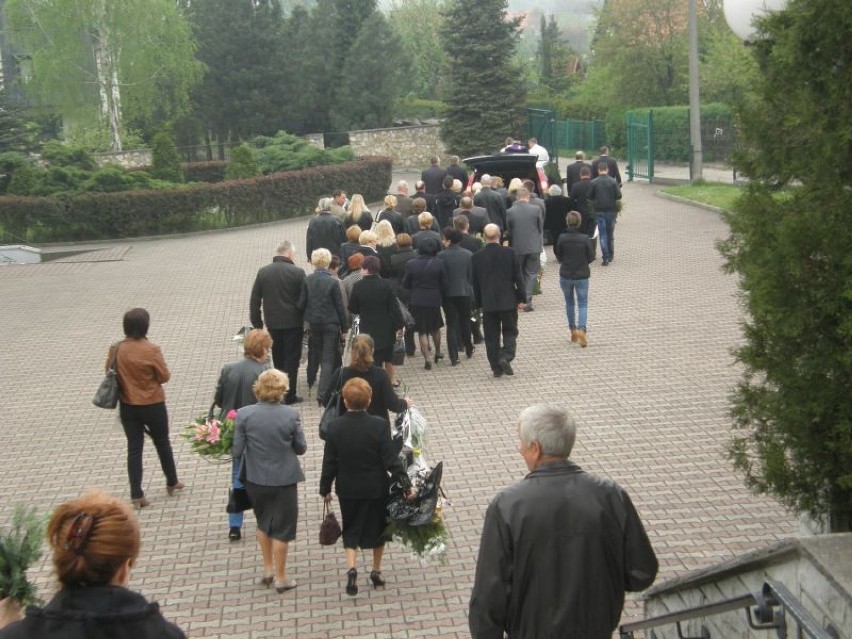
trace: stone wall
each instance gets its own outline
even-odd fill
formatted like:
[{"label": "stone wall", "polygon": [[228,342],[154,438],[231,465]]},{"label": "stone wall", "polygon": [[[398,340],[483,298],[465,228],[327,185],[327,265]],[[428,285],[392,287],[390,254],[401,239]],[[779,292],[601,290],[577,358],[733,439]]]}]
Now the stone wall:
[{"label": "stone wall", "polygon": [[440,157],[442,166],[447,163],[447,152],[439,135],[440,125],[421,125],[393,128],[353,131],[349,133],[351,147],[356,157],[365,155],[386,156],[392,158],[394,170],[405,169],[416,169],[420,170],[429,166],[429,159],[436,155]]},{"label": "stone wall", "polygon": [[110,164],[117,164],[127,169],[132,168],[146,167],[151,165],[152,159],[152,155],[150,149],[139,149],[137,150],[131,150],[118,153],[104,153],[96,154],[94,159],[98,166],[104,166]]},{"label": "stone wall", "polygon": [[[711,604],[760,591],[765,579],[770,578],[784,585],[823,629],[832,627],[842,639],[852,639],[852,567],[852,534],[838,534],[788,540],[768,549],[754,552],[655,586],[645,594],[645,619]],[[756,633],[748,625],[745,609],[741,609],[682,622],[683,636],[702,637],[702,627],[708,631],[711,639],[743,639],[765,635]],[[678,633],[675,624],[655,627],[652,635],[658,639],[677,639]],[[795,636],[796,623],[790,614],[786,614],[789,636]]]}]

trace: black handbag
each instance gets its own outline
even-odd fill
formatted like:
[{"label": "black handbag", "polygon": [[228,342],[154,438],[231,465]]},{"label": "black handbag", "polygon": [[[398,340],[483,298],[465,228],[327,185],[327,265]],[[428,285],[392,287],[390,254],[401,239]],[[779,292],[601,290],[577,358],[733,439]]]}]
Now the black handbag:
[{"label": "black handbag", "polygon": [[430,472],[422,484],[415,498],[411,501],[406,500],[403,486],[396,482],[392,485],[390,497],[387,504],[388,515],[395,523],[411,526],[421,526],[430,523],[434,518],[441,490],[440,485],[442,476],[443,462],[439,462]]},{"label": "black handbag", "polygon": [[119,386],[116,366],[119,343],[115,343],[109,369],[99,386],[92,401],[95,406],[106,409],[115,409],[118,403],[119,395]]},{"label": "black handbag", "polygon": [[230,488],[228,502],[226,508],[226,512],[230,514],[241,513],[247,510],[251,510],[253,506],[247,491],[245,488]]},{"label": "black handbag", "polygon": [[332,391],[319,422],[318,430],[320,439],[325,440],[327,436],[329,423],[343,414],[344,409],[341,391],[343,372],[343,368],[341,367],[336,386]]},{"label": "black handbag", "polygon": [[392,364],[395,366],[400,366],[404,365],[406,353],[406,349],[404,337],[400,336],[394,343],[392,355]]},{"label": "black handbag", "polygon": [[324,515],[319,532],[319,541],[321,545],[330,546],[335,544],[342,534],[342,529],[334,513],[327,502],[324,505]]}]

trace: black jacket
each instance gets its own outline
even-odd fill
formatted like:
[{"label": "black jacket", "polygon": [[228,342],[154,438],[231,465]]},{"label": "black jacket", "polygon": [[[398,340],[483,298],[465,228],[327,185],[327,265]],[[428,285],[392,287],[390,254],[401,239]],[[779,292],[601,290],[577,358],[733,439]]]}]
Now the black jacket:
[{"label": "black jacket", "polygon": [[468,233],[472,235],[481,234],[486,224],[490,222],[487,212],[484,208],[475,205],[472,209],[468,210],[459,208],[454,211],[454,217],[457,215],[463,215],[468,218],[469,224]]},{"label": "black jacket", "polygon": [[610,156],[600,156],[592,161],[591,176],[592,179],[596,178],[599,174],[598,169],[599,162],[603,161],[606,162],[608,169],[608,175],[616,180],[619,187],[622,187],[622,180],[616,159]]},{"label": "black jacket", "polygon": [[384,209],[376,215],[375,221],[378,223],[385,220],[390,223],[396,235],[402,233],[404,229],[403,220],[403,215],[399,212],[392,209]]},{"label": "black jacket", "polygon": [[334,482],[337,495],[344,499],[375,499],[387,496],[390,484],[388,473],[405,484],[407,478],[400,459],[393,445],[388,424],[383,420],[367,413],[346,413],[329,424],[324,450],[319,492],[323,496],[329,494]]},{"label": "black jacket", "polygon": [[435,206],[432,212],[437,222],[440,229],[443,229],[451,224],[453,212],[459,205],[459,196],[453,192],[448,190],[443,190],[435,196]]},{"label": "black jacket", "polygon": [[425,193],[430,194],[438,194],[443,188],[442,184],[445,176],[446,178],[447,172],[439,166],[433,165],[422,172],[421,178],[425,185]]},{"label": "black jacket", "polygon": [[580,170],[584,167],[589,167],[591,171],[591,166],[583,160],[578,160],[566,167],[564,182],[566,186],[566,190],[570,193],[571,187],[576,183],[580,181]]},{"label": "black jacket", "polygon": [[342,221],[344,230],[347,229],[351,226],[356,225],[360,227],[363,232],[371,229],[374,220],[373,216],[369,210],[363,209],[358,219],[357,220],[353,219],[351,211],[347,212]]},{"label": "black jacket", "polygon": [[571,279],[586,279],[590,277],[589,263],[594,261],[595,255],[592,243],[588,236],[577,228],[568,228],[565,233],[561,234],[554,246],[554,253],[560,265],[560,277]]},{"label": "black jacket", "polygon": [[469,622],[472,639],[502,639],[505,631],[511,639],[609,639],[621,616],[625,591],[641,591],[653,584],[658,568],[658,563],[640,519],[626,492],[613,481],[588,474],[575,464],[566,460],[539,467],[516,484],[500,492],[491,503],[486,512],[469,612]]},{"label": "black jacket", "polygon": [[174,624],[164,619],[157,603],[150,603],[141,595],[122,587],[108,586],[85,588],[62,588],[45,607],[29,606],[24,619],[13,623],[0,630],[0,638],[5,639],[185,639],[185,634]]},{"label": "black jacket", "polygon": [[570,195],[570,201],[571,209],[581,213],[582,219],[580,229],[590,237],[594,235],[596,224],[595,214],[589,201],[589,194],[591,190],[591,179],[577,181],[571,188]]},{"label": "black jacket", "polygon": [[[292,261],[283,256],[278,255],[273,258],[273,263],[260,268],[252,289],[250,301],[250,318],[253,328],[282,329],[296,328],[302,326],[302,314],[298,306],[302,283],[305,278],[304,270],[294,265]],[[261,305],[263,310],[263,315],[261,320]]]},{"label": "black jacket", "polygon": [[474,290],[477,307],[482,308],[485,312],[508,311],[513,309],[526,298],[525,285],[517,255],[513,249],[494,243],[489,243],[472,256],[472,273]]},{"label": "black jacket", "polygon": [[340,248],[342,243],[346,242],[346,235],[344,226],[340,219],[328,211],[323,211],[311,219],[308,225],[306,236],[306,248],[308,261],[314,249],[326,248],[334,255],[340,256]]},{"label": "black jacket", "polygon": [[472,252],[456,244],[448,247],[438,254],[437,258],[445,264],[445,270],[447,274],[447,287],[445,297],[464,297],[469,298],[473,295],[472,282],[472,269],[471,264]]},{"label": "black jacket", "polygon": [[503,231],[506,227],[506,211],[507,207],[504,197],[491,188],[483,188],[474,196],[474,204],[483,208],[487,211],[489,222],[497,225]]},{"label": "black jacket", "polygon": [[354,314],[358,314],[360,318],[359,331],[368,334],[373,338],[376,351],[392,347],[395,341],[395,332],[403,326],[403,319],[396,297],[393,292],[391,283],[377,275],[368,275],[354,285],[349,301],[349,311]]},{"label": "black jacket", "polygon": [[330,272],[324,269],[318,269],[306,277],[303,282],[298,305],[303,314],[304,321],[312,325],[338,325],[342,329],[348,329],[348,323],[338,279]]},{"label": "black jacket", "polygon": [[433,256],[419,255],[416,259],[407,262],[405,274],[402,283],[403,287],[410,291],[410,305],[428,308],[441,306],[447,287],[447,275],[444,262]]},{"label": "black jacket", "polygon": [[460,165],[456,164],[450,164],[446,170],[447,174],[452,176],[454,179],[458,179],[462,184],[463,188],[466,187],[468,179],[468,174]]},{"label": "black jacket", "polygon": [[393,289],[398,298],[405,303],[408,304],[410,296],[409,292],[401,286],[405,271],[405,265],[408,261],[417,257],[416,251],[411,247],[399,248],[390,258],[389,273],[389,280],[391,281]]},{"label": "black jacket", "polygon": [[399,397],[391,385],[389,376],[383,368],[374,365],[365,372],[358,371],[350,366],[346,366],[336,370],[333,375],[333,388],[341,388],[349,380],[356,377],[363,379],[369,384],[372,390],[372,399],[367,411],[371,415],[382,418],[387,427],[390,423],[389,411],[396,413],[404,412],[407,408],[407,403],[403,398]]},{"label": "black jacket", "polygon": [[607,175],[601,175],[592,180],[590,189],[588,194],[588,198],[594,205],[595,213],[617,212],[617,207],[616,202],[622,198],[621,190],[615,179]]}]

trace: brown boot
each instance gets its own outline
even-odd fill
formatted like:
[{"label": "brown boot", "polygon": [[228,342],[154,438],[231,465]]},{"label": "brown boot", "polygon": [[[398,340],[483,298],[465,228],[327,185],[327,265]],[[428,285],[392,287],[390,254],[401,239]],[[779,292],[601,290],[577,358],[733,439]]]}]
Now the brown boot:
[{"label": "brown boot", "polygon": [[578,341],[578,330],[576,329],[571,329],[571,342],[573,343],[577,343]]},{"label": "brown boot", "polygon": [[579,342],[580,346],[584,348],[587,347],[586,331],[583,329],[577,329],[577,341]]}]

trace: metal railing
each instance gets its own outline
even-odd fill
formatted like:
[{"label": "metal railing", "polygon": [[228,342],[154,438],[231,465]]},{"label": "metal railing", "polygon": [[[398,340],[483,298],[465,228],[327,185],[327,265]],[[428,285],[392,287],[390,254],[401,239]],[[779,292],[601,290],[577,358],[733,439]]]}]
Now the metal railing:
[{"label": "metal railing", "polygon": [[710,631],[705,624],[701,626],[700,635],[693,637],[684,636],[681,624],[682,622],[721,614],[740,609],[745,611],[747,623],[753,630],[775,630],[778,639],[786,639],[788,630],[787,614],[791,617],[798,629],[796,637],[806,636],[815,639],[841,639],[838,630],[831,625],[823,628],[794,595],[780,582],[767,578],[759,591],[742,595],[718,602],[701,605],[635,622],[623,624],[619,627],[619,639],[634,639],[634,633],[641,630],[652,630],[650,637],[655,635],[652,629],[675,623],[679,639],[712,639]]}]

